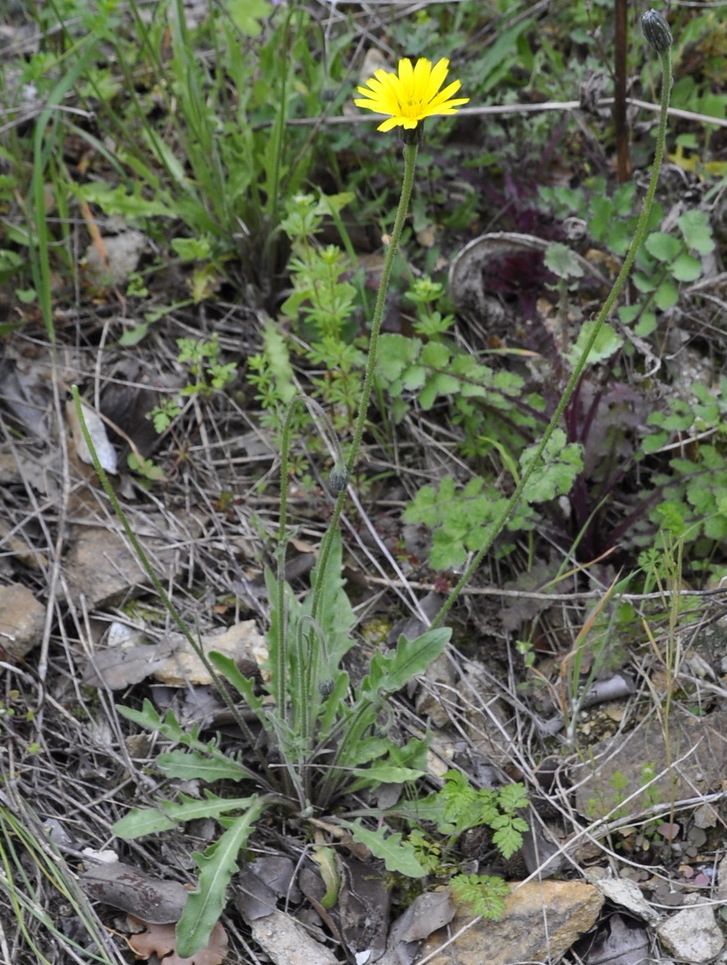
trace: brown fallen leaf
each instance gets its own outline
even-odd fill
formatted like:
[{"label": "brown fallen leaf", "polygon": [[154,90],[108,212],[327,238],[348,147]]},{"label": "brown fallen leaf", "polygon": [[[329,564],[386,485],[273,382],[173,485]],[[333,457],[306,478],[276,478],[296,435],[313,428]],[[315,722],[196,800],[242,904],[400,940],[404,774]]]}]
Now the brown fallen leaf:
[{"label": "brown fallen leaf", "polygon": [[[143,634],[118,622],[111,625],[115,631],[112,644],[110,632],[105,639],[107,643],[94,654],[84,670],[84,683],[98,687],[104,686],[114,690],[123,689],[150,676],[170,686],[209,685],[214,683],[210,673],[189,643],[181,634],[171,633],[164,640],[154,644],[135,642],[147,639]],[[200,645],[206,654],[216,651],[237,661],[248,659],[254,669],[266,662],[268,657],[265,637],[260,633],[254,620],[240,622],[223,630],[216,630],[201,636]]]},{"label": "brown fallen leaf", "polygon": [[147,960],[154,954],[166,965],[220,965],[226,958],[228,947],[228,935],[219,921],[212,930],[208,944],[198,951],[194,956],[182,958],[176,954],[176,941],[175,926],[171,924],[149,924],[130,914],[127,919],[131,928],[146,926],[144,930],[129,936],[126,940],[136,958]]},{"label": "brown fallen leaf", "polygon": [[[401,961],[413,961],[417,955],[420,941],[427,938],[435,931],[448,925],[457,912],[449,887],[422,894],[416,897],[391,928],[387,946],[395,950]],[[401,949],[401,945],[410,947]]]},{"label": "brown fallen leaf", "polygon": [[84,670],[83,679],[85,684],[96,687],[106,687],[112,690],[119,690],[140,682],[163,668],[171,653],[171,647],[165,644],[153,645],[141,644],[127,649],[113,648],[103,651],[93,657]]},{"label": "brown fallen leaf", "polygon": [[351,855],[341,855],[342,877],[337,909],[339,916],[342,939],[352,958],[363,956],[368,950],[372,963],[382,956],[386,945],[391,897],[391,888],[383,871],[372,861],[363,862]]}]

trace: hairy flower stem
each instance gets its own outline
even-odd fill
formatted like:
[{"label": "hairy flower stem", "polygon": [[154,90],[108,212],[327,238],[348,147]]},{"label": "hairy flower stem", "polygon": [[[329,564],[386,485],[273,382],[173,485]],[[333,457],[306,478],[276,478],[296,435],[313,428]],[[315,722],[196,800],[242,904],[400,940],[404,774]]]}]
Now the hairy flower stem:
[{"label": "hairy flower stem", "polygon": [[[378,342],[391,275],[411,197],[418,147],[418,143],[405,143],[404,148],[404,171],[401,194],[394,225],[385,257],[372,320],[367,363],[353,438],[346,463],[346,477],[351,480],[365,430],[377,359]],[[322,542],[314,589],[313,619],[319,620],[323,595],[321,591],[332,546],[333,535],[337,528],[346,495],[345,485],[337,495],[330,523]]]},{"label": "hairy flower stem", "polygon": [[478,551],[454,588],[432,623],[433,628],[440,624],[471,578],[485,556],[514,513],[522,498],[530,478],[540,461],[554,431],[557,427],[587,365],[589,356],[608,317],[628,277],[636,255],[644,240],[657,186],[664,155],[669,102],[672,84],[671,47],[659,51],[662,76],[661,102],[654,162],[650,180],[634,236],[617,278],[595,321],[591,334],[575,367],[537,449],[531,461],[524,470],[516,487],[498,519],[491,525],[483,546]]},{"label": "hairy flower stem", "polygon": [[[314,400],[302,395],[295,395],[288,404],[282,426],[281,451],[281,482],[280,505],[276,559],[276,611],[278,615],[278,628],[277,645],[271,655],[274,694],[278,708],[283,714],[287,705],[286,694],[288,659],[287,609],[285,602],[286,585],[285,580],[285,559],[287,544],[287,511],[289,488],[289,476],[290,454],[294,411],[299,404],[305,404],[317,425],[319,419],[322,426],[319,430],[335,455],[336,467],[344,465],[343,454],[332,424],[322,407]],[[311,620],[314,627],[316,621]]]}]

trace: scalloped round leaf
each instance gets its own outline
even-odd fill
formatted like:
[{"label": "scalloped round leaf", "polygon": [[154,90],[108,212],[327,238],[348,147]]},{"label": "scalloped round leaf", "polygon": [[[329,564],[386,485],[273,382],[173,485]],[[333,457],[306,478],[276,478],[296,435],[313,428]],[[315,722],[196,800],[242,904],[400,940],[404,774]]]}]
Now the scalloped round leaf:
[{"label": "scalloped round leaf", "polygon": [[702,265],[700,259],[685,252],[684,252],[677,257],[673,263],[672,268],[673,277],[679,281],[688,282],[696,280],[702,273]]},{"label": "scalloped round leaf", "polygon": [[660,231],[654,231],[646,239],[644,246],[649,253],[658,260],[662,262],[666,262],[673,261],[682,249],[682,244],[680,240],[670,235]]},{"label": "scalloped round leaf", "polygon": [[662,312],[672,307],[677,303],[679,296],[677,287],[671,279],[665,279],[658,287],[654,295],[654,303]]},{"label": "scalloped round leaf", "polygon": [[708,215],[705,211],[692,209],[683,213],[678,219],[678,224],[688,247],[703,255],[711,253],[715,247]]}]

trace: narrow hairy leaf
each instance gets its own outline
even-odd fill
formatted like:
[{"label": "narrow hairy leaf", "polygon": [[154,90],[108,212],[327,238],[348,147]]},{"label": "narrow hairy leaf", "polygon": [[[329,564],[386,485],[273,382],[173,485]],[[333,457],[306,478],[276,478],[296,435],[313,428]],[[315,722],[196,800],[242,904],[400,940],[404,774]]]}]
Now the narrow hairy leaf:
[{"label": "narrow hairy leaf", "polygon": [[[250,708],[257,714],[263,703],[263,699],[255,694],[255,682],[242,674],[233,659],[216,651],[212,651],[209,655],[210,662],[240,694]],[[261,721],[265,720],[265,714],[259,714]]]},{"label": "narrow hairy leaf", "polygon": [[384,813],[393,817],[400,818],[415,823],[430,822],[438,826],[445,825],[444,811],[445,805],[440,793],[433,793],[421,799],[403,800],[391,808],[387,809]]},{"label": "narrow hairy leaf", "polygon": [[227,758],[222,754],[212,757],[206,756],[204,752],[175,750],[165,754],[160,754],[156,761],[160,770],[167,776],[183,780],[200,780],[210,783],[214,781],[227,779],[237,781],[254,778],[254,774],[243,765],[232,758]]},{"label": "narrow hairy leaf", "polygon": [[[372,782],[377,784],[386,783],[403,783],[417,780],[423,776],[425,772],[409,768],[382,764],[364,768],[357,768],[352,772],[367,783]],[[356,780],[354,783],[356,787],[362,786]]]},{"label": "narrow hairy leaf", "polygon": [[[163,727],[167,729],[174,729],[173,725],[176,719],[168,714],[166,718],[162,719],[149,699],[144,699],[141,712],[118,704],[117,709],[121,715],[134,723],[153,731],[161,731]],[[176,734],[165,734],[172,739],[180,739],[184,733],[181,727],[177,724]]]},{"label": "narrow hairy leaf", "polygon": [[349,675],[343,670],[334,675],[330,683],[330,693],[323,704],[318,723],[318,733],[319,739],[325,740],[334,722],[340,719],[347,697],[349,685]]},{"label": "narrow hairy leaf", "polygon": [[200,871],[197,889],[190,894],[177,927],[177,953],[180,958],[190,958],[207,944],[212,929],[219,918],[225,905],[227,887],[232,876],[238,869],[237,861],[240,850],[246,843],[257,820],[268,804],[263,798],[253,798],[250,806],[215,843],[206,849],[204,853],[194,853],[193,857]]},{"label": "narrow hairy leaf", "polygon": [[210,817],[214,818],[232,811],[247,808],[254,799],[250,798],[234,799],[213,799],[203,801],[191,800],[178,804],[172,802],[160,801],[159,808],[135,809],[115,823],[111,829],[114,834],[125,839],[132,839],[148,834],[171,829],[177,823]]},{"label": "narrow hairy leaf", "polygon": [[[325,641],[325,659],[318,662],[327,679],[337,671],[342,658],[354,644],[351,634],[356,621],[351,604],[344,588],[344,582],[341,577],[342,563],[342,547],[340,531],[336,531],[332,540],[330,555],[319,585],[318,580],[318,565],[314,570],[312,577],[312,585],[316,586],[320,595],[316,603],[319,622],[322,636]],[[311,613],[313,605],[313,593],[306,598],[305,613]]]},{"label": "narrow hairy leaf", "polygon": [[153,833],[173,829],[176,823],[168,817],[161,808],[137,809],[133,810],[112,825],[111,832],[122,839],[133,839]]},{"label": "narrow hairy leaf", "polygon": [[334,907],[337,900],[340,888],[341,876],[339,871],[338,858],[334,849],[320,845],[315,845],[312,850],[311,857],[318,867],[322,879],[326,888],[326,892],[320,900],[322,907],[328,909]]}]

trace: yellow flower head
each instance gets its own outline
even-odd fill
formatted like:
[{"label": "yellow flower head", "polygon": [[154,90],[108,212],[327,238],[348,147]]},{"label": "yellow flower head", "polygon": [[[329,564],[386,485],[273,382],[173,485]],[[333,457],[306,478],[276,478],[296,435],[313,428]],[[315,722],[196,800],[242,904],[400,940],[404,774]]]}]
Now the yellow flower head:
[{"label": "yellow flower head", "polygon": [[374,77],[368,80],[366,86],[356,88],[365,98],[353,100],[356,106],[390,116],[378,126],[378,131],[388,131],[399,125],[409,130],[413,129],[429,115],[452,115],[459,106],[468,102],[469,98],[453,99],[452,95],[458,91],[461,85],[460,81],[455,81],[440,91],[448,72],[449,60],[443,57],[433,66],[427,58],[419,58],[413,67],[410,59],[399,60],[397,75],[381,69],[375,71]]}]

